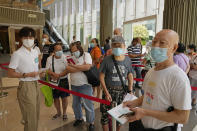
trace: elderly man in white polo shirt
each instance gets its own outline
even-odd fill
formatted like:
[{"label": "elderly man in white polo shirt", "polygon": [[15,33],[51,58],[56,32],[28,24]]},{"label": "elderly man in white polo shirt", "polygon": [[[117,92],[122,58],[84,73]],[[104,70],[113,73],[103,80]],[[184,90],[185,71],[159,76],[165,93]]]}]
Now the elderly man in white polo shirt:
[{"label": "elderly man in white polo shirt", "polygon": [[39,75],[39,65],[38,52],[32,48],[34,46],[35,32],[32,28],[26,27],[25,27],[20,30],[19,35],[23,44],[23,46],[15,52],[13,54],[11,58],[10,65],[9,63],[8,77],[17,78],[21,79],[20,80],[19,85],[17,92],[17,96],[22,115],[24,127],[24,131],[37,131],[38,129],[38,123],[40,107],[40,99],[38,83]]},{"label": "elderly man in white polo shirt", "polygon": [[[185,72],[176,65],[173,60],[173,55],[178,47],[179,37],[175,31],[167,29],[165,29],[157,33],[152,43],[151,52],[151,57],[157,62],[156,67],[150,69],[146,76],[144,80],[143,87],[145,92],[144,95],[136,100],[124,103],[124,106],[128,107],[135,112],[135,115],[128,118],[130,122],[136,121],[137,120],[141,120],[142,123],[140,127],[136,129],[135,126],[137,125],[132,125],[130,131],[161,131],[176,131],[174,124],[175,123],[185,124],[188,121],[191,108],[191,89],[189,80]],[[140,108],[134,108],[138,106]]]}]

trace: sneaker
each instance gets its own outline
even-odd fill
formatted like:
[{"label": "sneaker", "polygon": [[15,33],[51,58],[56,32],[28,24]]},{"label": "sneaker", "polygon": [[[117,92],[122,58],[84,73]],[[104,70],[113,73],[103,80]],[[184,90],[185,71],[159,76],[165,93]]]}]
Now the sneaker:
[{"label": "sneaker", "polygon": [[89,126],[89,130],[87,131],[94,131],[94,127],[95,129],[94,124],[90,124]]},{"label": "sneaker", "polygon": [[83,120],[76,120],[73,125],[75,127],[81,125],[83,122]]},{"label": "sneaker", "polygon": [[63,121],[67,120],[68,119],[67,115],[63,115]]},{"label": "sneaker", "polygon": [[52,117],[52,120],[54,120],[61,116],[62,115],[56,114]]}]

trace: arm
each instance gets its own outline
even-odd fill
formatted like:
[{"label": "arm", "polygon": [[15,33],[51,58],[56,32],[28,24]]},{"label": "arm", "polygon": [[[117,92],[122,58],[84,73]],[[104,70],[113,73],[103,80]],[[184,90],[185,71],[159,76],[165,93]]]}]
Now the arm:
[{"label": "arm", "polygon": [[109,93],[106,87],[105,80],[104,81],[105,75],[105,74],[101,72],[99,77],[100,79],[101,85],[103,89],[106,96],[107,100],[112,101],[111,95]]},{"label": "arm", "polygon": [[133,89],[132,85],[133,87],[133,77],[132,73],[129,73],[128,76],[128,85],[129,91],[132,91]]},{"label": "arm", "polygon": [[9,68],[8,71],[8,77],[11,78],[23,78],[23,73],[19,73],[14,71],[16,70]]},{"label": "arm", "polygon": [[39,58],[39,68],[42,68],[41,62],[42,58],[42,54],[40,54],[38,58]]},{"label": "arm", "polygon": [[81,71],[86,71],[90,69],[92,65],[90,64],[86,64],[82,65],[69,65],[76,70]]},{"label": "arm", "polygon": [[147,61],[146,59],[143,59],[142,64],[145,65],[146,65]]},{"label": "arm", "polygon": [[37,72],[23,73],[19,73],[14,70],[16,69],[13,69],[9,68],[8,71],[8,77],[13,78],[19,78],[32,77],[36,77],[36,76],[40,74]]},{"label": "arm", "polygon": [[132,108],[139,107],[141,106],[144,98],[144,96],[139,97],[138,99],[131,101],[127,101],[123,103],[123,107],[128,107],[132,109]]},{"label": "arm", "polygon": [[62,73],[74,73],[79,72],[81,71],[77,69],[72,67],[73,66],[67,66],[65,71]]},{"label": "arm", "polygon": [[131,58],[135,58],[144,56],[144,54],[129,54],[127,55]]},{"label": "arm", "polygon": [[144,113],[146,117],[147,116],[153,117],[162,121],[165,121],[171,123],[175,123],[186,124],[189,118],[190,111],[188,110],[179,110],[175,109],[175,110],[171,112],[167,112],[157,111],[144,109]]}]

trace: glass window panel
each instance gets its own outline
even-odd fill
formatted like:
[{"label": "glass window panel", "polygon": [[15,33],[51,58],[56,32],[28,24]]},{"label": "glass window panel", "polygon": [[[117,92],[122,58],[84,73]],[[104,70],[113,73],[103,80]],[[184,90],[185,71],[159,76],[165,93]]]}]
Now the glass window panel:
[{"label": "glass window panel", "polygon": [[83,0],[79,0],[79,12],[82,13],[83,13]]},{"label": "glass window panel", "polygon": [[86,7],[87,7],[87,11],[90,12],[91,12],[91,0],[87,0]]}]

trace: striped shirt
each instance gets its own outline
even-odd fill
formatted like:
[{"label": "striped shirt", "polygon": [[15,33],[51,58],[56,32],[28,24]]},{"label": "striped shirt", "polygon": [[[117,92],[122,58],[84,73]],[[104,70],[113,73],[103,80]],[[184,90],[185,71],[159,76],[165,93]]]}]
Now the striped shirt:
[{"label": "striped shirt", "polygon": [[[128,54],[142,54],[142,46],[139,44],[138,44],[134,46],[132,45],[130,45],[127,50],[128,50]],[[135,58],[131,58],[132,64],[141,64],[141,57],[137,57]]]}]

